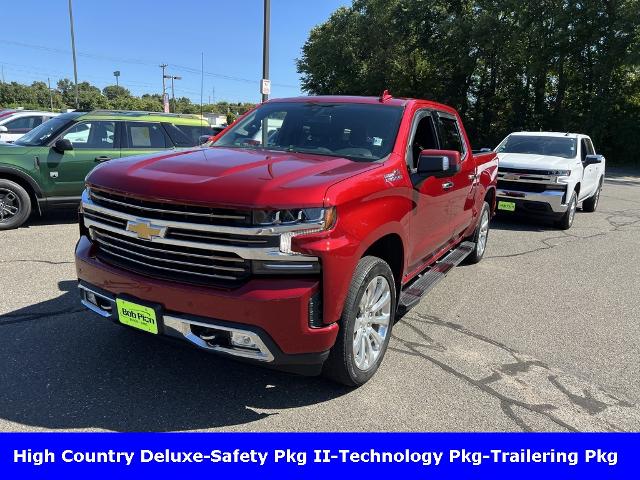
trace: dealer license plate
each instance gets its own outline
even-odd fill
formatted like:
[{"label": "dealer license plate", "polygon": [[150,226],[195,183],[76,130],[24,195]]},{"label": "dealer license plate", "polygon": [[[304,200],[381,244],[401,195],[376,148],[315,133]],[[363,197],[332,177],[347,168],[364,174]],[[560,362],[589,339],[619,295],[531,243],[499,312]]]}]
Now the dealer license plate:
[{"label": "dealer license plate", "polygon": [[515,202],[502,201],[498,201],[498,210],[502,210],[514,212],[516,206]]},{"label": "dealer license plate", "polygon": [[156,312],[153,308],[141,305],[136,303],[121,299],[116,299],[116,304],[119,321],[123,324],[153,334],[158,334],[158,320]]}]

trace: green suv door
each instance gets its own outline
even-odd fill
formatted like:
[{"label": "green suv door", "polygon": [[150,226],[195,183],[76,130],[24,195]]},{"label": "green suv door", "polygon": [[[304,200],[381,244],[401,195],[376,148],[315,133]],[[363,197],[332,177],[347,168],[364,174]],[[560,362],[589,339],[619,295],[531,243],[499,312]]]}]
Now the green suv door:
[{"label": "green suv door", "polygon": [[84,187],[84,180],[88,173],[99,163],[120,157],[119,138],[117,126],[118,122],[111,120],[89,120],[79,122],[75,124],[59,136],[59,140],[69,140],[74,149],[60,152],[53,148],[49,150],[46,160],[42,162],[48,176],[47,180],[50,184],[48,191],[49,196],[56,197],[61,204],[63,199],[67,198],[71,200],[77,198]]}]

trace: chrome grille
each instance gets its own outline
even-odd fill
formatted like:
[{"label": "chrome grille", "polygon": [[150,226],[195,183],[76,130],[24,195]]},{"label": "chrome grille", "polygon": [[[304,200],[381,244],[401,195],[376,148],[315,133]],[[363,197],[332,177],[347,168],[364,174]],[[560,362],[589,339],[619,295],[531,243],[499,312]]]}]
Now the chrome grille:
[{"label": "chrome grille", "polygon": [[[235,217],[234,210],[226,211],[219,209],[207,216],[206,222],[222,222],[218,224],[202,223],[201,211],[190,212],[191,207],[129,199],[123,196],[109,193],[111,201],[104,201],[102,190],[95,192],[84,191],[82,198],[82,208],[83,222],[96,246],[97,256],[106,263],[149,276],[183,282],[234,287],[249,279],[252,273],[252,261],[276,263],[283,261],[288,264],[302,262],[317,261],[316,257],[286,254],[280,251],[280,234],[289,230],[290,226],[270,227],[227,225],[231,217]],[[186,221],[175,220],[174,216],[186,217]]]},{"label": "chrome grille", "polygon": [[93,188],[90,191],[90,197],[92,201],[99,205],[133,215],[152,218],[210,225],[227,225],[246,226],[251,224],[251,212],[234,209],[218,209],[194,205],[177,204],[138,199],[133,197],[129,197]]},{"label": "chrome grille", "polygon": [[144,274],[192,283],[200,283],[239,282],[247,278],[251,271],[250,261],[245,260],[232,253],[220,252],[212,254],[210,250],[177,247],[169,245],[161,245],[116,234],[112,232],[94,228],[92,232],[92,239],[97,243],[100,257],[108,263],[113,263],[133,271]]}]

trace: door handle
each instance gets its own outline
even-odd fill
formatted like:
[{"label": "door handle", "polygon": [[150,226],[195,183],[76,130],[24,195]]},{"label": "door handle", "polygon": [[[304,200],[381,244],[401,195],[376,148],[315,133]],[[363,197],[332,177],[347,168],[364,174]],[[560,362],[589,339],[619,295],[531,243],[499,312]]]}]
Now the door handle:
[{"label": "door handle", "polygon": [[106,161],[111,160],[111,157],[107,156],[99,156],[94,158],[96,163],[101,163]]},{"label": "door handle", "polygon": [[443,189],[447,190],[453,187],[454,185],[455,184],[451,181],[449,181],[442,184]]}]

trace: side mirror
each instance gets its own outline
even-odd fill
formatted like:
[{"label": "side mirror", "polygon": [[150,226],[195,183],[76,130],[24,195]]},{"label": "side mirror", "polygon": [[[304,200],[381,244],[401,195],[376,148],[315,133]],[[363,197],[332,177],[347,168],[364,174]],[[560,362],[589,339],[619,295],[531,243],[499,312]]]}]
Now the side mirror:
[{"label": "side mirror", "polygon": [[73,150],[73,146],[72,142],[68,139],[60,138],[55,143],[53,148],[59,152],[59,153],[63,153],[67,151]]},{"label": "side mirror", "polygon": [[4,126],[0,126],[0,133],[4,133],[8,132],[8,128],[7,127],[3,125]]},{"label": "side mirror", "polygon": [[202,135],[200,136],[199,137],[199,145],[206,143],[212,139],[212,136],[210,135]]},{"label": "side mirror", "polygon": [[583,160],[583,165],[586,166],[596,164],[600,164],[604,161],[604,157],[601,155],[594,154],[592,155],[588,155],[586,156],[584,162]]},{"label": "side mirror", "polygon": [[418,161],[417,174],[423,177],[446,177],[451,176],[460,171],[460,166],[461,160],[459,152],[451,150],[423,150],[420,154]]}]

